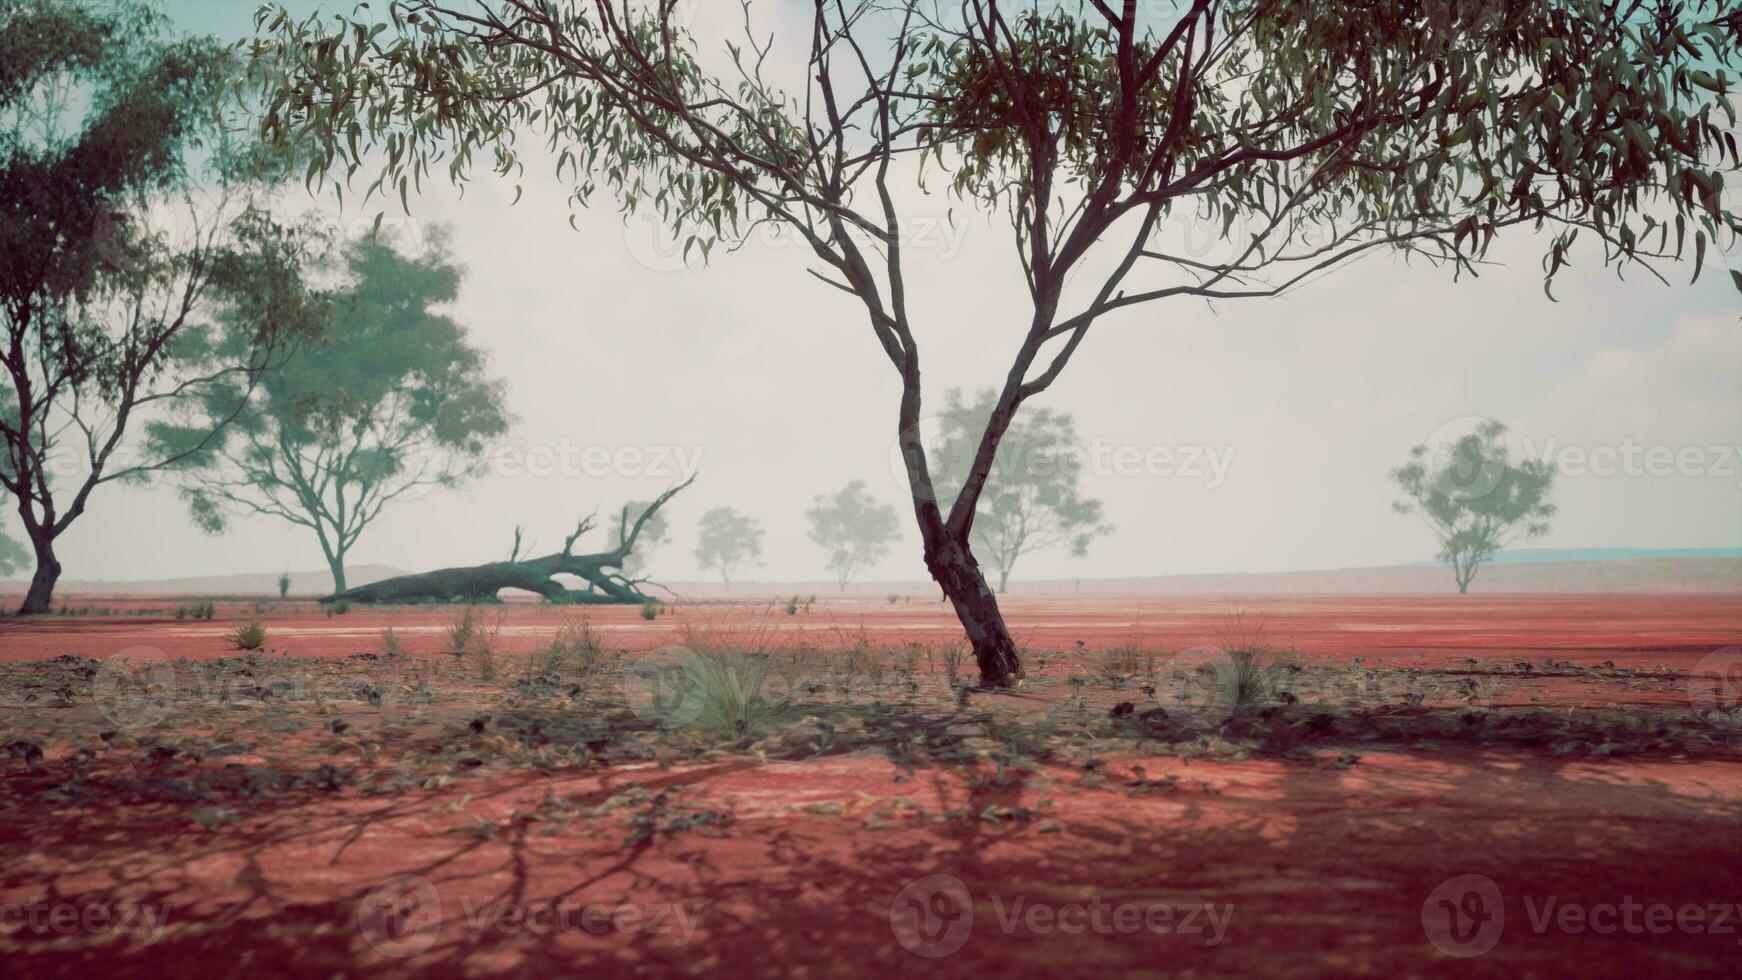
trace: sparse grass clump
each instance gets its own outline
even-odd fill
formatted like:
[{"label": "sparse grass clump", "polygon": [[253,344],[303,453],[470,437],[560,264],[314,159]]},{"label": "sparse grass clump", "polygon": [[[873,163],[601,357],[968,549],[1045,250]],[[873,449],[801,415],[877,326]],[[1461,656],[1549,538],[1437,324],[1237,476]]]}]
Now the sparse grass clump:
[{"label": "sparse grass clump", "polygon": [[448,649],[454,657],[463,657],[470,648],[476,636],[481,632],[482,626],[475,607],[467,606],[462,612],[453,618],[446,630],[448,638]]},{"label": "sparse grass clump", "polygon": [[1157,664],[1157,652],[1143,648],[1140,641],[1134,640],[1128,643],[1103,648],[1089,649],[1079,642],[1078,649],[1085,657],[1092,672],[1115,691],[1121,689],[1132,679],[1147,679],[1155,675]]},{"label": "sparse grass clump", "polygon": [[394,659],[405,656],[405,651],[395,631],[391,626],[382,630],[379,644],[380,656],[386,659]]},{"label": "sparse grass clump", "polygon": [[563,622],[549,644],[534,657],[534,666],[538,673],[560,675],[579,674],[584,678],[592,676],[605,665],[606,657],[602,636],[592,628],[589,620],[583,617],[579,623]]},{"label": "sparse grass clump", "polygon": [[227,635],[226,639],[237,649],[243,651],[252,651],[261,649],[264,645],[267,637],[267,630],[260,619],[253,618],[238,626]]},{"label": "sparse grass clump", "polygon": [[468,605],[447,627],[449,652],[456,659],[470,659],[476,666],[480,681],[490,682],[496,679],[497,672],[495,643],[503,625],[500,616],[493,627],[486,626],[476,608]]}]

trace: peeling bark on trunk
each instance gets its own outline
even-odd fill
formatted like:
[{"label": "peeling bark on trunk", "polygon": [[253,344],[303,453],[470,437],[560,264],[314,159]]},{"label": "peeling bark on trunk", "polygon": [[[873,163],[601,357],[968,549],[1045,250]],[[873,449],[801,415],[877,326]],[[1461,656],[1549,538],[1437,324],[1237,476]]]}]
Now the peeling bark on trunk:
[{"label": "peeling bark on trunk", "polygon": [[[576,540],[593,527],[593,518],[584,519],[564,543],[563,551],[537,558],[518,559],[518,532],[515,552],[507,561],[451,568],[398,577],[347,590],[341,590],[319,601],[370,603],[464,602],[492,599],[501,589],[513,588],[533,592],[553,602],[568,604],[647,604],[659,601],[639,591],[640,580],[630,579],[621,572],[624,560],[631,554],[641,528],[671,497],[694,482],[694,477],[665,492],[648,507],[630,529],[627,506],[620,515],[619,546],[609,551],[578,556],[571,552]],[[580,577],[590,583],[587,590],[570,590],[554,578],[564,574]],[[343,571],[335,567],[336,578]]]}]

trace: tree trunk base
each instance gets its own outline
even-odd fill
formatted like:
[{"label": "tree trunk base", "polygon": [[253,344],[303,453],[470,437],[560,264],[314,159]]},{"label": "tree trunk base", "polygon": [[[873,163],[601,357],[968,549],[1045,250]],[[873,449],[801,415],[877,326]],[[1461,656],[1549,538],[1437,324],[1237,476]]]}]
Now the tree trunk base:
[{"label": "tree trunk base", "polygon": [[39,545],[37,549],[37,563],[30,587],[17,613],[21,616],[41,615],[51,613],[54,590],[62,571],[62,566],[52,554]]},{"label": "tree trunk base", "polygon": [[927,561],[929,569],[951,603],[971,644],[980,673],[980,686],[989,689],[1006,689],[1013,686],[1023,675],[1020,657],[994,596],[970,551],[964,545],[947,545],[928,554]]}]

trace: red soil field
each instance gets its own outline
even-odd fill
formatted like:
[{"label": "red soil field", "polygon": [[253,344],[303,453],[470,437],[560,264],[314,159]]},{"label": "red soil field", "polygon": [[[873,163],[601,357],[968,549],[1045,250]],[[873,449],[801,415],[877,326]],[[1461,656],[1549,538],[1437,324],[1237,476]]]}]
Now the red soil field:
[{"label": "red soil field", "polygon": [[[1734,722],[1742,669],[1742,599],[1719,596],[1510,596],[1261,598],[1014,597],[1006,612],[1028,655],[1034,684],[1011,694],[976,694],[949,732],[1061,710],[1086,688],[1107,749],[1072,756],[977,739],[964,754],[898,752],[862,745],[793,754],[723,745],[637,761],[610,755],[508,765],[491,748],[510,734],[507,701],[465,727],[477,704],[461,698],[438,725],[370,740],[370,710],[323,703],[242,748],[218,749],[234,733],[178,731],[180,755],[143,760],[149,737],[99,743],[100,715],[28,699],[5,708],[7,739],[34,738],[46,757],[11,761],[0,784],[0,956],[12,976],[486,975],[560,971],[593,975],[864,976],[1556,976],[1731,975],[1741,953],[1742,732]],[[1106,719],[1108,705],[1137,694],[1065,682],[1085,669],[1070,651],[1128,643],[1172,649],[1223,643],[1239,610],[1239,629],[1298,664],[1372,676],[1502,677],[1503,692],[1483,703],[1484,716],[1574,719],[1610,734],[1573,741],[1377,735],[1466,708],[1382,706],[1361,716],[1380,728],[1286,752],[1175,743],[1135,753]],[[949,613],[933,601],[827,601],[804,612],[763,605],[689,605],[649,622],[628,608],[585,611],[609,646],[641,653],[695,639],[785,648],[954,641]],[[106,656],[142,645],[196,661],[235,656],[222,637],[249,608],[222,603],[215,623],[112,614],[0,624],[0,661],[21,670],[36,658]],[[441,668],[450,609],[363,609],[329,618],[310,605],[268,606],[265,664],[312,657],[335,672],[392,626],[415,663]],[[403,756],[475,753],[478,766],[390,794],[339,779]],[[582,612],[507,603],[499,646],[509,664]],[[294,781],[213,801],[177,795],[257,770],[298,773]],[[1729,715],[1696,714],[1689,693],[1709,689]],[[72,920],[94,908],[128,919],[129,928]],[[110,610],[162,608],[156,600],[90,600]]]},{"label": "red soil field", "polygon": [[[1260,632],[1267,646],[1317,656],[1394,658],[1419,655],[1431,666],[1474,656],[1510,657],[1550,652],[1558,658],[1644,666],[1676,661],[1742,640],[1742,595],[1505,594],[1457,596],[1292,597],[1010,596],[1001,602],[1018,643],[1033,649],[1070,649],[1078,640],[1093,647],[1134,642],[1171,650],[1221,642],[1235,615],[1243,616],[1242,632]],[[898,601],[820,598],[810,609],[788,617],[782,597],[679,605],[675,615],[645,622],[636,609],[624,607],[557,607],[510,602],[486,609],[486,619],[502,618],[504,648],[519,651],[538,645],[563,622],[586,617],[615,647],[638,652],[683,642],[687,628],[720,637],[773,637],[775,642],[837,642],[862,630],[879,643],[935,642],[959,639],[961,629],[946,606],[933,598],[905,597]],[[71,606],[111,611],[112,616],[83,615],[0,622],[0,661],[73,654],[100,658],[134,645],[153,645],[172,657],[211,658],[235,652],[223,639],[237,621],[253,615],[249,602],[218,603],[219,618],[212,622],[176,621],[175,599],[81,596]],[[343,616],[328,616],[314,602],[269,603],[261,617],[270,630],[272,652],[303,657],[346,655],[375,647],[381,630],[392,626],[412,650],[438,647],[454,612],[448,609],[353,607]]]}]

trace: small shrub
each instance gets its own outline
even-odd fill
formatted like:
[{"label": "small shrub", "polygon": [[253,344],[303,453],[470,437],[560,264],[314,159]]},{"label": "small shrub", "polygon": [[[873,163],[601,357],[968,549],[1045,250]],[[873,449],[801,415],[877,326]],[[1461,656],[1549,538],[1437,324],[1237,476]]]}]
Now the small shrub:
[{"label": "small shrub", "polygon": [[179,621],[185,620],[189,614],[189,609],[186,605],[177,607],[174,614],[175,619]]},{"label": "small shrub", "polygon": [[243,651],[252,651],[261,649],[265,644],[267,633],[265,626],[258,618],[254,618],[238,626],[227,635],[226,639],[237,649]]},{"label": "small shrub", "polygon": [[333,612],[337,615],[347,615],[351,610],[350,603],[346,600],[340,600],[332,605]]},{"label": "small shrub", "polygon": [[896,594],[890,594],[885,598],[888,604],[894,605],[902,598]]},{"label": "small shrub", "polygon": [[693,726],[718,737],[743,738],[778,712],[781,706],[764,691],[774,663],[767,653],[734,653],[721,650],[697,650],[696,655],[686,666],[680,708]]},{"label": "small shrub", "polygon": [[941,657],[947,682],[950,689],[954,690],[960,687],[960,674],[966,651],[960,643],[945,643],[941,653]]},{"label": "small shrub", "polygon": [[279,596],[281,600],[287,599],[292,582],[288,572],[281,574],[278,580],[278,588]]},{"label": "small shrub", "polygon": [[605,652],[602,637],[590,626],[590,620],[583,617],[578,624],[565,621],[558,629],[551,642],[534,660],[539,672],[559,674],[575,672],[584,676],[591,675],[605,663]]},{"label": "small shrub", "polygon": [[465,656],[471,647],[474,640],[481,632],[481,624],[475,607],[468,606],[455,617],[447,628],[448,648],[451,654],[457,658]]},{"label": "small shrub", "polygon": [[209,602],[204,602],[198,608],[197,618],[207,621],[212,621],[215,617],[215,607],[213,603]]},{"label": "small shrub", "polygon": [[1078,650],[1086,656],[1092,671],[1114,690],[1122,689],[1126,682],[1134,678],[1150,678],[1156,671],[1156,652],[1142,649],[1139,641],[1134,640],[1125,644],[1091,650],[1078,643]]},{"label": "small shrub", "polygon": [[641,617],[647,621],[651,621],[655,619],[661,614],[658,606],[650,603],[644,604],[641,608]]},{"label": "small shrub", "polygon": [[405,651],[399,640],[395,631],[391,626],[381,631],[380,646],[380,655],[386,659],[395,659],[405,655]]},{"label": "small shrub", "polygon": [[788,615],[796,615],[800,605],[798,597],[794,596],[788,600],[785,608]]}]

